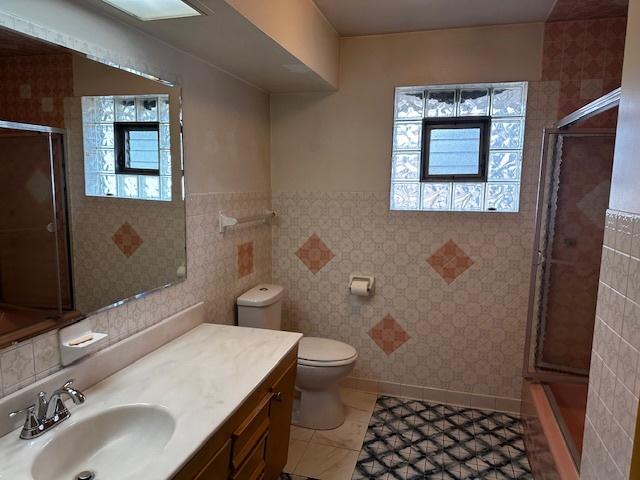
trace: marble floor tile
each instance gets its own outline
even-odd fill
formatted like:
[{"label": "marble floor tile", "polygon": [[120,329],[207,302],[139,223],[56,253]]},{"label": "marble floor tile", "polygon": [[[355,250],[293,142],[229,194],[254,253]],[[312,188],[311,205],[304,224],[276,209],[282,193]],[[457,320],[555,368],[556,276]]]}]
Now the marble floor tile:
[{"label": "marble floor tile", "polygon": [[294,470],[293,474],[324,480],[347,480],[351,479],[359,454],[357,451],[325,445],[321,445],[310,442],[307,448]]},{"label": "marble floor tile", "polygon": [[291,427],[290,441],[297,440],[307,441],[307,442],[311,440],[312,436],[313,436],[314,430],[293,425]]},{"label": "marble floor tile", "polygon": [[295,469],[306,450],[308,446],[309,442],[301,440],[291,440],[289,444],[288,454],[288,458],[287,463],[283,470],[286,473],[293,473]]},{"label": "marble floor tile", "polygon": [[334,446],[354,450],[359,452],[361,448],[368,427],[368,423],[363,423],[346,420],[341,426],[333,430],[317,431],[314,432],[311,441],[318,444]]},{"label": "marble floor tile", "polygon": [[377,398],[376,394],[369,393],[351,389],[343,388],[341,391],[341,396],[345,405],[351,407],[361,410],[372,412],[375,406]]}]

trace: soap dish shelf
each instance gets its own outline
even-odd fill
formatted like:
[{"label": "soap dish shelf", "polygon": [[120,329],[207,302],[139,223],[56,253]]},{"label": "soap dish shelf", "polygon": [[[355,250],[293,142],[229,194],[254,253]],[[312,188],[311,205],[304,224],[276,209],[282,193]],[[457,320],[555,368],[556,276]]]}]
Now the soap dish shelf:
[{"label": "soap dish shelf", "polygon": [[[68,365],[94,352],[98,346],[103,345],[106,341],[108,337],[108,333],[97,332],[93,331],[92,327],[87,318],[78,323],[60,330],[59,335],[61,362],[63,366]],[[85,341],[74,345],[78,340],[82,340],[83,337],[91,337]]]}]

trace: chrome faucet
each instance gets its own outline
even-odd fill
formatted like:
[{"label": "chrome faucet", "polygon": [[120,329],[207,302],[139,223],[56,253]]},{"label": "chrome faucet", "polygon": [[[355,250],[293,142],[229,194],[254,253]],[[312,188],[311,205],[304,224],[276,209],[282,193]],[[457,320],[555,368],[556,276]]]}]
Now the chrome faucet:
[{"label": "chrome faucet", "polygon": [[52,393],[47,401],[46,392],[40,392],[38,395],[37,403],[23,409],[10,413],[9,416],[12,417],[22,413],[26,413],[26,419],[19,437],[28,440],[38,437],[65,420],[71,416],[61,397],[68,396],[76,405],[84,403],[85,397],[83,393],[72,387],[74,380],[70,379],[63,386]]}]

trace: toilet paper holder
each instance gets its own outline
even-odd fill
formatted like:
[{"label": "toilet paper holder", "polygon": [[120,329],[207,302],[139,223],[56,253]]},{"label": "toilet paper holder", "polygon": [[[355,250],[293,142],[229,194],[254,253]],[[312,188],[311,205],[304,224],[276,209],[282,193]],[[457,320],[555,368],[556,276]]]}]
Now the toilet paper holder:
[{"label": "toilet paper holder", "polygon": [[364,275],[352,274],[349,280],[349,289],[350,293],[354,293],[352,288],[354,281],[362,281],[367,282],[367,292],[368,296],[373,295],[375,288],[375,277],[373,276]]}]

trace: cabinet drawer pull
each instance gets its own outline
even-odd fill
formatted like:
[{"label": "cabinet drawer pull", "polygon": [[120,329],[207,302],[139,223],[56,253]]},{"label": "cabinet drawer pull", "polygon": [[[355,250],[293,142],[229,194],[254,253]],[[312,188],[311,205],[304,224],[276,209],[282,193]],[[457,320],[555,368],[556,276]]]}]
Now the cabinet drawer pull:
[{"label": "cabinet drawer pull", "polygon": [[283,398],[282,397],[282,392],[279,391],[274,393],[272,398],[273,400],[278,402],[282,402]]},{"label": "cabinet drawer pull", "polygon": [[242,464],[249,455],[252,450],[259,442],[264,434],[268,431],[270,424],[269,412],[273,393],[268,393],[262,400],[249,416],[232,434],[233,441],[232,452],[232,466],[236,469]]}]

